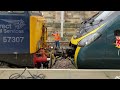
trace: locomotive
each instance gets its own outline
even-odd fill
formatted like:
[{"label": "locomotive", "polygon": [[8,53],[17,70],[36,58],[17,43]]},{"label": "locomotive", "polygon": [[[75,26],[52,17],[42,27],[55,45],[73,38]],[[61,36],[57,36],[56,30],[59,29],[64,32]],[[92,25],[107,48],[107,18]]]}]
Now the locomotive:
[{"label": "locomotive", "polygon": [[[14,65],[20,67],[35,67],[37,63],[41,62],[48,63],[48,60],[50,60],[48,55],[46,55],[46,51],[43,49],[47,46],[46,42],[47,38],[47,34],[46,21],[44,17],[40,11],[0,11],[0,62],[9,63],[7,64]],[[37,53],[39,53],[39,58],[37,54]]]},{"label": "locomotive", "polygon": [[[97,16],[86,21],[85,22],[82,26],[77,32],[71,39],[70,43],[70,47],[74,48],[73,49],[72,53],[73,53],[74,60],[75,66],[79,69],[120,69],[120,54],[119,56],[120,50],[120,11],[105,11],[100,14],[97,14]],[[104,14],[105,13],[107,14]]]}]

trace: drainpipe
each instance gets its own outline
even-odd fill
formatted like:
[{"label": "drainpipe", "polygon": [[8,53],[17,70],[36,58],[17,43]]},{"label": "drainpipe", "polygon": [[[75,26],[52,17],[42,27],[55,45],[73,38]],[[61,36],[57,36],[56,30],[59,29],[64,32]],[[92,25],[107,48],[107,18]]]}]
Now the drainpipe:
[{"label": "drainpipe", "polygon": [[64,19],[64,11],[61,11],[61,37],[63,37],[63,31]]}]

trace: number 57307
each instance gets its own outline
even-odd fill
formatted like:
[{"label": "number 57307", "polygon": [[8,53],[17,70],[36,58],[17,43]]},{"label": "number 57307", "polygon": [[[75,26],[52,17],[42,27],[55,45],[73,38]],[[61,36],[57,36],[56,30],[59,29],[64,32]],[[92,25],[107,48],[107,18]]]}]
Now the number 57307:
[{"label": "number 57307", "polygon": [[3,42],[5,43],[9,42],[10,44],[11,42],[16,43],[17,42],[18,43],[22,43],[24,39],[24,37],[3,37]]}]

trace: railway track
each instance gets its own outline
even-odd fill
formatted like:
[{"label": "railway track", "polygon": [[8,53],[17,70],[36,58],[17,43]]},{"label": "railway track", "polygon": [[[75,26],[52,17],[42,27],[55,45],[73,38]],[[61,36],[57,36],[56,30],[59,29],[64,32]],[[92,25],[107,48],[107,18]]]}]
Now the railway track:
[{"label": "railway track", "polygon": [[76,69],[72,62],[69,58],[65,58],[59,57],[61,58],[56,58],[56,62],[54,64],[51,69]]},{"label": "railway track", "polygon": [[17,68],[17,66],[9,64],[5,62],[0,62],[0,68]]},{"label": "railway track", "polygon": [[[68,47],[69,46],[69,42],[67,41],[60,41],[60,46],[63,47]],[[46,43],[50,46],[55,46],[55,42],[48,42]]]}]

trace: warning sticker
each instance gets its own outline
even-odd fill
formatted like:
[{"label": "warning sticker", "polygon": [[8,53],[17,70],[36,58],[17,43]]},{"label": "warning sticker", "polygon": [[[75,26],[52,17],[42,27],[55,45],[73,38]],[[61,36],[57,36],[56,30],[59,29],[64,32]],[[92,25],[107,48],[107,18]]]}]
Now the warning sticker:
[{"label": "warning sticker", "polygon": [[120,48],[120,36],[116,36],[116,47],[119,48]]}]

